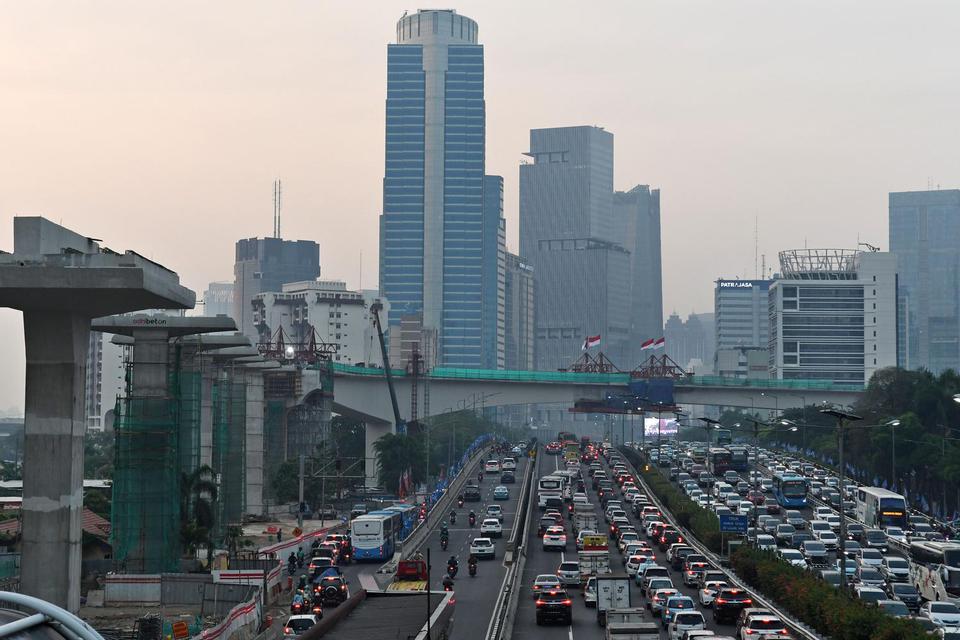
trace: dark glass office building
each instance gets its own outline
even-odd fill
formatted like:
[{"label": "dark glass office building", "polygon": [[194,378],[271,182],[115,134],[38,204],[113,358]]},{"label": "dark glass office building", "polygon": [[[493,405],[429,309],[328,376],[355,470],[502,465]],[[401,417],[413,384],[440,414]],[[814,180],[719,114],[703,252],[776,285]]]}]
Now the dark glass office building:
[{"label": "dark glass office building", "polygon": [[423,10],[403,17],[397,24],[397,43],[387,46],[386,144],[383,207],[380,224],[380,291],[391,302],[390,325],[397,325],[402,316],[420,315],[424,328],[438,330],[438,365],[454,367],[495,368],[503,365],[503,292],[498,280],[503,271],[502,180],[485,174],[485,119],[483,46],[478,44],[477,23],[451,10]]}]

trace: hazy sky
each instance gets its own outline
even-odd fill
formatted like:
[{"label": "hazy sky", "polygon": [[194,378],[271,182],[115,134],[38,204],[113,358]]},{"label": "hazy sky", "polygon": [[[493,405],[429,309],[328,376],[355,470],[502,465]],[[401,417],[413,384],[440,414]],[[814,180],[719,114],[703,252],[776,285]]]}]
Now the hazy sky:
[{"label": "hazy sky", "polygon": [[[532,127],[595,124],[615,133],[615,185],[622,190],[642,182],[662,189],[664,311],[712,311],[712,279],[754,275],[754,220],[759,216],[759,250],[772,265],[779,249],[803,246],[854,246],[859,239],[887,248],[887,191],[960,185],[960,38],[960,2],[728,1],[465,1],[450,6],[478,21],[486,61],[487,173],[504,175],[509,247],[517,249],[518,164]],[[231,278],[234,240],[271,232],[271,182],[279,175],[285,187],[284,237],[319,240],[323,275],[358,285],[362,260],[363,285],[375,287],[383,157],[386,44],[395,36],[395,20],[416,4],[381,1],[64,2],[0,0],[0,249],[12,249],[12,215],[43,215],[118,249],[134,249],[178,271],[184,283],[200,293],[210,280]],[[0,311],[0,409],[23,403],[23,350],[19,312]]]}]

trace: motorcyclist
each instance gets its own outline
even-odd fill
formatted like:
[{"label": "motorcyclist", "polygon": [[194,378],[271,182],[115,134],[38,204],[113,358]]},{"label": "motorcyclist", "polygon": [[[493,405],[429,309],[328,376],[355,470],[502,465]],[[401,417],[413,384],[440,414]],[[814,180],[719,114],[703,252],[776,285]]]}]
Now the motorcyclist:
[{"label": "motorcyclist", "polygon": [[478,481],[482,483],[483,479],[483,471],[481,470],[478,474]]},{"label": "motorcyclist", "polygon": [[299,546],[296,555],[296,557],[298,565],[302,567],[304,560],[304,552],[302,546]]},{"label": "motorcyclist", "polygon": [[464,503],[464,496],[462,493],[458,495],[458,499],[457,499],[459,508],[460,507],[462,507]]},{"label": "motorcyclist", "polygon": [[440,527],[440,531],[441,537],[446,537],[448,534],[448,527],[446,522],[442,522]]},{"label": "motorcyclist", "polygon": [[474,525],[476,521],[476,515],[474,511],[470,511],[468,515],[468,519],[471,527]]},{"label": "motorcyclist", "polygon": [[288,570],[291,575],[296,571],[297,565],[297,558],[295,553],[291,552],[288,561]]},{"label": "motorcyclist", "polygon": [[470,575],[475,575],[477,571],[478,558],[475,554],[471,553],[468,558],[468,565]]},{"label": "motorcyclist", "polygon": [[458,561],[455,555],[451,555],[447,563],[447,567],[448,573],[456,574],[458,567]]},{"label": "motorcyclist", "polygon": [[450,515],[450,522],[451,524],[455,524],[456,518],[456,512],[455,510],[451,510]]},{"label": "motorcyclist", "polygon": [[291,611],[301,611],[305,609],[306,603],[304,597],[302,593],[298,591],[294,596],[291,605]]},{"label": "motorcyclist", "polygon": [[453,579],[449,575],[445,575],[442,582],[443,586],[446,591],[450,591],[453,589],[454,583]]}]

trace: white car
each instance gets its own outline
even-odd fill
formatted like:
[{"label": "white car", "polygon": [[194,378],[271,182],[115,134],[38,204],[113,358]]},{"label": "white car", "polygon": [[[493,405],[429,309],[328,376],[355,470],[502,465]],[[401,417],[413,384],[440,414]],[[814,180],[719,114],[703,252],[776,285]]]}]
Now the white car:
[{"label": "white car", "polygon": [[880,569],[884,562],[884,556],[880,551],[875,549],[865,548],[860,551],[858,558],[858,563],[862,566],[868,566]]},{"label": "white car", "polygon": [[741,640],[750,640],[755,637],[768,638],[778,637],[788,633],[784,623],[777,616],[771,615],[753,615],[748,617],[745,623],[740,629],[740,636]]},{"label": "white car", "polygon": [[596,587],[596,577],[589,577],[584,587],[583,591],[584,603],[586,607],[596,607],[597,600]]},{"label": "white car", "polygon": [[825,520],[826,516],[832,515],[835,513],[832,508],[828,507],[817,507],[815,510],[816,519],[821,520]]},{"label": "white car", "polygon": [[564,529],[558,526],[548,527],[544,535],[542,542],[543,550],[553,549],[562,551],[566,549],[567,541],[566,535]]},{"label": "white car", "polygon": [[670,640],[681,640],[685,632],[692,630],[701,630],[706,628],[705,620],[702,614],[698,611],[681,611],[676,614],[673,620],[668,627]]},{"label": "white car", "polygon": [[898,527],[887,527],[883,530],[889,540],[897,542],[903,545],[907,545],[907,538],[902,528]]},{"label": "white car", "polygon": [[650,561],[649,556],[640,554],[631,555],[625,564],[627,576],[635,577],[640,566],[645,565]]},{"label": "white car", "polygon": [[483,520],[480,529],[480,533],[489,537],[502,537],[503,532],[502,525],[498,519],[494,518],[488,518]]},{"label": "white car", "polygon": [[563,585],[568,585],[579,586],[581,581],[580,567],[578,561],[565,561],[561,562],[557,570],[557,577]]},{"label": "white car", "polygon": [[294,638],[303,634],[320,621],[317,615],[294,615],[287,620],[283,628],[283,638],[288,639]]},{"label": "white car", "polygon": [[486,506],[485,515],[486,518],[495,518],[502,523],[503,520],[503,511],[501,506],[497,504]]},{"label": "white car", "polygon": [[495,558],[495,546],[492,540],[486,537],[477,537],[471,543],[469,549],[471,554],[473,554],[479,558],[484,557]]},{"label": "white car", "polygon": [[839,515],[832,514],[823,516],[823,520],[826,521],[835,532],[839,531],[841,523],[841,519]]},{"label": "white car", "polygon": [[832,531],[819,531],[814,533],[815,537],[824,544],[828,551],[836,550],[839,544],[839,540],[836,534]]},{"label": "white car", "polygon": [[773,484],[772,480],[768,478],[765,478],[760,481],[761,490],[765,493],[772,493],[773,489]]},{"label": "white car", "polygon": [[499,474],[501,470],[501,466],[499,460],[489,460],[485,462],[484,469],[485,473],[492,474]]},{"label": "white car", "polygon": [[790,548],[784,548],[779,551],[779,555],[782,560],[798,568],[807,568],[807,563],[803,553],[796,549]]},{"label": "white car", "polygon": [[555,574],[540,574],[536,576],[531,589],[533,597],[536,598],[541,591],[547,591],[561,589],[562,587],[560,580]]},{"label": "white car", "polygon": [[504,471],[515,471],[517,467],[517,461],[513,458],[507,457],[502,460],[501,465],[501,469]]},{"label": "white car", "polygon": [[920,609],[918,617],[927,618],[939,627],[951,627],[960,625],[960,608],[955,604],[951,602],[926,602]]},{"label": "white car", "polygon": [[699,599],[701,606],[708,607],[712,606],[713,600],[722,588],[729,586],[726,581],[707,581],[699,591]]}]

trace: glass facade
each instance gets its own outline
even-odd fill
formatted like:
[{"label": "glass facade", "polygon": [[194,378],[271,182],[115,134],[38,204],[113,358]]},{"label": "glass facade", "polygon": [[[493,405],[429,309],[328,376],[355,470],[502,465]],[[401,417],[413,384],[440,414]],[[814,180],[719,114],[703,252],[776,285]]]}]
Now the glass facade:
[{"label": "glass facade", "polygon": [[380,266],[381,292],[391,302],[390,325],[398,325],[402,317],[422,313],[424,329],[438,331],[438,364],[456,367],[503,367],[503,303],[502,280],[505,227],[502,217],[502,178],[485,175],[484,48],[477,43],[477,23],[450,10],[425,10],[403,17],[397,24],[397,44],[388,45],[386,124],[386,160],[381,221]]},{"label": "glass facade", "polygon": [[908,369],[925,368],[935,373],[950,369],[960,370],[960,189],[929,191],[889,193],[889,231],[890,251],[897,256],[899,276],[898,307],[900,326],[898,361]]}]

